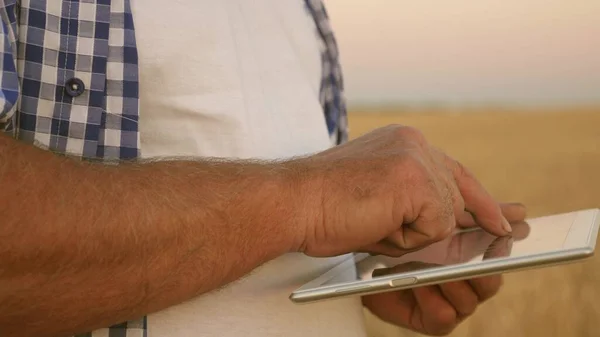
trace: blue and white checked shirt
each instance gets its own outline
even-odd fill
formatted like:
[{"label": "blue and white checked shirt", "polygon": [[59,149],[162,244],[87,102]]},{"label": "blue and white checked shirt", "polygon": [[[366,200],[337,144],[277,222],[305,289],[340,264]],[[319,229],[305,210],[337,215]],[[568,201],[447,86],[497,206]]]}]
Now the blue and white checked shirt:
[{"label": "blue and white checked shirt", "polygon": [[[137,121],[144,116],[139,110],[138,60],[134,26],[129,0],[0,0],[2,67],[0,91],[0,128],[21,140],[40,145],[54,151],[89,159],[116,160],[136,159],[140,156],[140,138]],[[322,0],[305,0],[307,8],[314,17],[319,35],[326,47],[322,51],[322,79],[320,97],[330,135],[340,143],[347,139],[346,109],[343,94],[343,84],[336,43]]]},{"label": "blue and white checked shirt", "polygon": [[[1,32],[0,43],[1,61],[0,84],[0,129],[21,140],[59,152],[90,160],[131,160],[139,157],[141,152],[138,120],[145,117],[139,110],[138,58],[134,26],[129,0],[0,0]],[[307,9],[315,19],[318,35],[323,41],[320,98],[330,135],[338,144],[347,141],[347,123],[342,76],[337,47],[322,0],[305,0]],[[119,324],[99,333],[104,336],[121,337],[146,336],[146,318],[138,320]]]}]

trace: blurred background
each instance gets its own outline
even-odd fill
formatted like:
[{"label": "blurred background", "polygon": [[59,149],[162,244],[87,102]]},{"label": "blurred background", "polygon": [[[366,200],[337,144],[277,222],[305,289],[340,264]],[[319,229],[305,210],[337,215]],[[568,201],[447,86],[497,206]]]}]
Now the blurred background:
[{"label": "blurred background", "polygon": [[[475,1],[325,0],[338,38],[345,75],[352,138],[389,123],[411,125],[420,128],[432,142],[461,161],[475,173],[497,199],[504,201],[521,201],[528,205],[530,217],[600,206],[600,0],[481,0]],[[451,336],[529,336],[600,336],[600,253],[595,258],[577,264],[509,274],[505,276],[505,284],[500,294],[480,307],[476,314],[457,329]],[[384,324],[366,312],[370,337],[416,336],[412,333]]]}]

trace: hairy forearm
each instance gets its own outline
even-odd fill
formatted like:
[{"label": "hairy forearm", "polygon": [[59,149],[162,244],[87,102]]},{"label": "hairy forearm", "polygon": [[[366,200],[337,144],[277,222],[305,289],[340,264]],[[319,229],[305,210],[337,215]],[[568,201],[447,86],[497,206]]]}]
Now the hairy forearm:
[{"label": "hairy forearm", "polygon": [[286,252],[294,245],[303,198],[295,193],[293,168],[280,164],[244,162],[166,160],[149,163],[127,163],[116,166],[86,163],[59,156],[0,136],[0,330],[3,336],[59,336],[75,332],[83,332],[142,316],[219,287],[244,275],[261,264]]}]

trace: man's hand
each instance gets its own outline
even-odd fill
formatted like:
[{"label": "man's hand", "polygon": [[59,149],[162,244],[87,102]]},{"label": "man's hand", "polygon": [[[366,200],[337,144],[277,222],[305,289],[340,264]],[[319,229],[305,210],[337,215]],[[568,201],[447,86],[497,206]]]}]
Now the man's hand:
[{"label": "man's hand", "polygon": [[382,293],[363,297],[363,304],[374,314],[384,321],[424,334],[438,336],[449,334],[457,325],[474,312],[478,305],[496,294],[501,285],[502,279],[500,275],[486,277],[464,281],[458,281],[432,286],[426,286],[402,291]]},{"label": "man's hand", "polygon": [[[445,335],[453,331],[456,327],[476,310],[477,306],[497,293],[502,283],[501,274],[485,277],[436,285],[420,287],[412,289],[364,296],[362,300],[367,309],[384,321],[427,335]],[[450,241],[446,248],[449,263],[458,263],[472,259],[473,255],[485,250],[483,260],[510,255],[513,240],[520,240],[529,235],[528,226],[516,226],[512,236],[499,237],[492,241],[488,234],[479,241],[465,240]],[[373,276],[378,276],[406,271],[416,268],[421,267],[418,262],[411,262],[391,268],[375,270]],[[507,216],[515,222],[523,221],[525,213],[522,206],[504,204],[502,208]],[[480,249],[480,247],[470,247],[460,250],[461,242],[467,242],[477,245],[482,244],[489,249]],[[482,233],[469,232],[463,235],[477,235]]]},{"label": "man's hand", "polygon": [[306,212],[311,217],[302,221],[305,225],[296,244],[296,249],[312,256],[329,256],[354,251],[362,251],[393,256],[424,247],[447,237],[461,220],[466,225],[473,221],[490,233],[499,236],[504,236],[511,231],[510,225],[503,215],[501,208],[470,172],[458,162],[429,144],[421,133],[413,128],[400,126],[388,126],[314,156],[292,162],[302,169],[304,182],[302,191],[312,203],[310,210],[320,209],[320,212]]},{"label": "man's hand", "polygon": [[[321,212],[306,222],[307,226],[297,245],[297,249],[311,256],[329,256],[352,251],[360,251],[393,256],[398,256],[444,239],[458,226],[467,227],[478,225],[491,234],[502,237],[512,232],[508,219],[521,222],[526,214],[523,206],[516,204],[498,204],[475,177],[460,163],[430,145],[419,131],[409,127],[391,126],[379,129],[352,141],[309,158],[297,160],[305,169],[305,178],[311,187],[307,192],[321,208]],[[449,333],[461,320],[473,313],[477,305],[494,295],[502,284],[500,275],[402,291],[366,296],[363,300],[365,306],[382,319],[424,333],[436,335]]]}]

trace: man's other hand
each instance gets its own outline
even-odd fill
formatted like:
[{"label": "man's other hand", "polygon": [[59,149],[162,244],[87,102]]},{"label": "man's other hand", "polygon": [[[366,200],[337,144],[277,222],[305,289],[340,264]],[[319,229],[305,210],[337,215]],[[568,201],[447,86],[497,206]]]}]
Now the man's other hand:
[{"label": "man's other hand", "polygon": [[[502,283],[502,276],[498,274],[484,277],[457,281],[405,290],[368,295],[362,298],[364,306],[375,315],[386,322],[427,335],[438,336],[446,335],[453,331],[461,322],[474,313],[478,305],[495,295],[499,290]],[[486,249],[483,259],[501,257],[509,255],[512,248],[513,236],[504,236],[487,243],[491,249]],[[419,262],[411,262],[387,269],[377,271],[378,276],[388,274],[402,272],[421,267]]]}]

